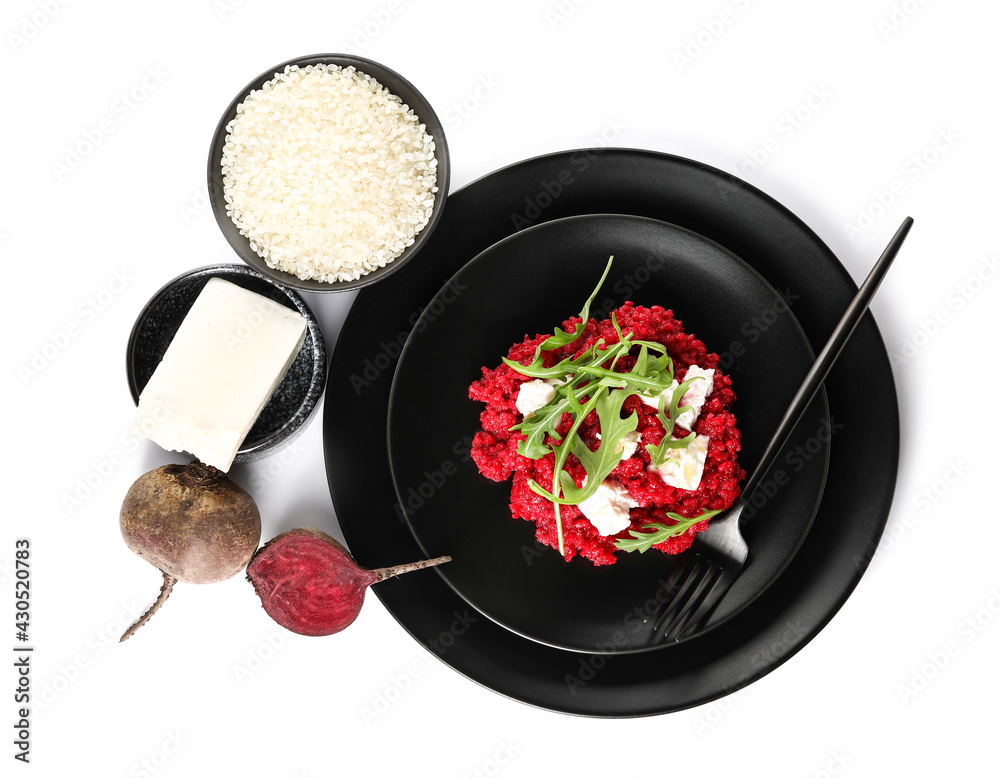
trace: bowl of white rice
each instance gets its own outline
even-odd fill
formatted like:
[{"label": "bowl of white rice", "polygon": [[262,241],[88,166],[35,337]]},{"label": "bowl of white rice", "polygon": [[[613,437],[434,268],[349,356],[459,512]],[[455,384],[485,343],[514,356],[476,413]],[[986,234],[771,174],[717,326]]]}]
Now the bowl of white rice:
[{"label": "bowl of white rice", "polygon": [[427,100],[402,76],[378,63],[356,56],[329,54],[299,58],[271,68],[248,84],[226,109],[213,136],[208,163],[209,199],[222,233],[244,263],[286,287],[311,292],[349,291],[381,280],[411,260],[433,232],[443,209],[450,178],[449,154],[441,123]]}]

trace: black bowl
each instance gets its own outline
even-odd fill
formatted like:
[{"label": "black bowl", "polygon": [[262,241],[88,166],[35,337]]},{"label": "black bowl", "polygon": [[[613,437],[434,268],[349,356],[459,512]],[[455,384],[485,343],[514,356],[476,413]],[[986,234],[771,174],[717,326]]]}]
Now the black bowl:
[{"label": "black bowl", "polygon": [[288,371],[261,412],[235,457],[234,463],[245,463],[261,459],[284,448],[304,430],[322,394],[326,381],[326,349],[321,327],[298,293],[278,286],[252,269],[242,265],[222,264],[200,268],[180,275],[163,286],[144,307],[133,326],[128,343],[126,364],[127,378],[133,400],[137,405],[142,390],[148,382],[194,301],[211,278],[219,277],[298,311],[306,319],[307,331],[303,345]]},{"label": "black bowl", "polygon": [[[339,54],[320,54],[293,59],[269,69],[250,82],[233,100],[223,114],[212,138],[208,163],[208,187],[210,203],[222,233],[241,259],[260,273],[289,288],[312,292],[337,292],[353,290],[376,282],[396,272],[416,255],[429,238],[440,219],[450,182],[450,159],[442,125],[430,104],[412,84],[396,72],[376,62],[361,57]],[[341,282],[324,282],[313,279],[303,280],[292,274],[271,268],[251,247],[250,242],[239,230],[226,211],[221,163],[229,122],[235,117],[238,105],[254,90],[260,88],[289,65],[304,66],[317,64],[338,65],[345,68],[352,66],[358,71],[374,78],[412,110],[434,140],[437,163],[437,187],[432,214],[428,222],[417,234],[413,243],[391,262],[364,275],[356,280]]]}]

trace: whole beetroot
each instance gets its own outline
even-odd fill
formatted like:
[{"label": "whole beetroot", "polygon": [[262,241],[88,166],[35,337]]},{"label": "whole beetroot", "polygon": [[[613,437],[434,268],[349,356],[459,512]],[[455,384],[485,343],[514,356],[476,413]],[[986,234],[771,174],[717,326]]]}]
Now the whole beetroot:
[{"label": "whole beetroot", "polygon": [[244,568],[259,544],[261,532],[260,514],[254,500],[247,492],[216,468],[197,461],[184,465],[165,465],[140,476],[128,490],[120,511],[120,526],[123,538],[130,549],[162,572],[164,582],[154,605],[122,635],[121,640],[126,640],[153,615],[166,600],[177,581],[200,584],[220,582],[232,577]]},{"label": "whole beetroot", "polygon": [[247,579],[252,583],[265,611],[280,625],[293,632],[308,636],[323,636],[339,632],[355,621],[362,607],[366,590],[370,585],[397,575],[450,561],[451,557],[445,556],[409,564],[371,570],[361,568],[342,544],[322,531],[311,527],[302,527],[277,536],[256,551],[247,567]]}]

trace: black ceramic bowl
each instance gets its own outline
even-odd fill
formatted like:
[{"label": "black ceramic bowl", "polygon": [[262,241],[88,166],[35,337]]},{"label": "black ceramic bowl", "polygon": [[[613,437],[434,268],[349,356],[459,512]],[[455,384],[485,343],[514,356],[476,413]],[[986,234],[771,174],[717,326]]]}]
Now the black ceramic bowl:
[{"label": "black ceramic bowl", "polygon": [[[378,281],[397,271],[417,254],[430,237],[440,218],[450,183],[450,163],[448,149],[442,125],[430,104],[412,84],[396,72],[376,62],[359,57],[339,54],[321,54],[293,59],[269,69],[250,82],[232,101],[220,119],[212,140],[208,163],[208,188],[210,202],[218,224],[227,240],[242,260],[262,274],[287,287],[308,292],[336,292],[353,290]],[[289,65],[306,66],[312,64],[324,64],[351,67],[374,78],[412,110],[434,140],[437,163],[437,187],[432,214],[428,222],[417,234],[413,243],[391,262],[353,281],[341,282],[324,282],[313,279],[303,280],[292,274],[271,268],[251,247],[250,242],[239,230],[226,211],[221,163],[229,122],[235,117],[238,106],[252,90],[258,89]]]},{"label": "black ceramic bowl", "polygon": [[193,270],[177,277],[161,288],[144,307],[133,326],[127,346],[127,378],[133,401],[138,404],[140,393],[148,382],[179,327],[198,295],[211,278],[219,277],[298,311],[306,319],[307,331],[304,343],[281,383],[277,387],[248,434],[235,458],[234,463],[246,463],[260,459],[284,448],[303,431],[322,394],[326,380],[326,348],[320,326],[312,313],[298,294],[273,283],[252,269],[243,265],[221,264]]}]

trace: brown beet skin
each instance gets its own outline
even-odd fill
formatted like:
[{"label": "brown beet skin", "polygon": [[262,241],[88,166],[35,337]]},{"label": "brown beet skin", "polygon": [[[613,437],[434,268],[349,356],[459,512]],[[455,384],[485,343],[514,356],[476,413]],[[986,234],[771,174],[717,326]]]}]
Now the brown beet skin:
[{"label": "brown beet skin", "polygon": [[120,527],[123,538],[130,549],[161,571],[163,582],[160,593],[150,608],[124,632],[120,640],[127,640],[154,615],[167,599],[177,581],[200,584],[220,582],[231,578],[245,566],[258,546],[261,533],[260,513],[251,496],[216,468],[195,461],[185,465],[166,465],[145,473],[134,482],[125,497],[120,512]]},{"label": "brown beet skin", "polygon": [[196,462],[184,465],[165,465],[140,476],[128,491],[120,510],[120,526],[123,538],[130,549],[166,574],[182,582],[201,584],[224,581],[236,575],[247,563],[259,544],[261,531],[260,515],[256,505],[248,493],[215,468]]},{"label": "brown beet skin", "polygon": [[352,624],[360,612],[368,586],[396,575],[449,561],[451,557],[442,557],[406,565],[370,570],[359,567],[344,546],[327,534],[315,528],[303,527],[281,534],[262,546],[254,555],[247,567],[247,576],[261,600],[263,608],[273,620],[290,631],[307,636],[322,636],[337,633]]}]

